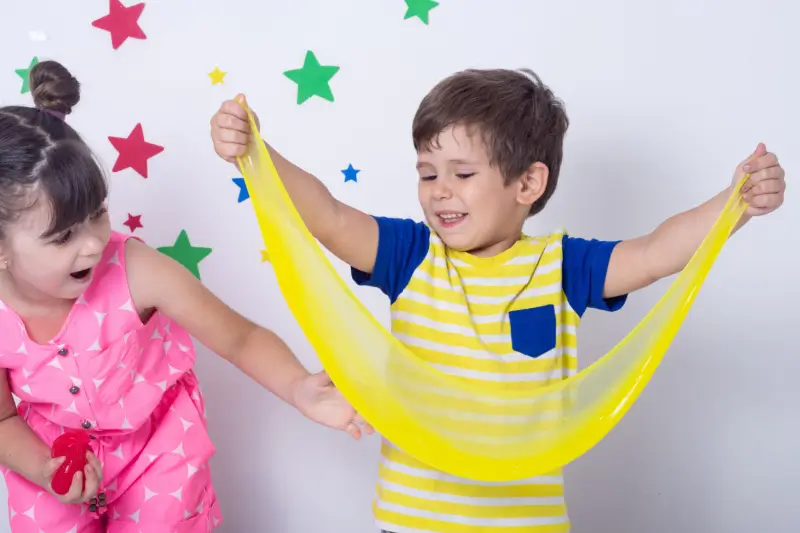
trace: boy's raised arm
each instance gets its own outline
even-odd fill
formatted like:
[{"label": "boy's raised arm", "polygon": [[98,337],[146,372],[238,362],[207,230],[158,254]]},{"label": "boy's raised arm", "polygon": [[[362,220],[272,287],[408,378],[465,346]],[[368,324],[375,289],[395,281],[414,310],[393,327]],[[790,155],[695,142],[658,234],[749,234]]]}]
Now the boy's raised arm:
[{"label": "boy's raised arm", "polygon": [[[729,196],[731,189],[727,188],[711,199],[694,208],[670,217],[649,234],[617,244],[611,256],[603,292],[604,297],[609,298],[627,294],[645,287],[661,279],[677,273],[684,269],[719,215]],[[735,232],[752,217],[771,213],[783,204],[785,189],[785,172],[775,155],[767,152],[764,144],[759,144],[755,152],[737,167],[732,183],[736,184],[748,172],[751,176],[742,188],[743,199],[749,204],[748,209],[734,230]]]},{"label": "boy's raised arm", "polygon": [[[371,273],[375,262],[378,244],[378,225],[374,218],[335,199],[327,188],[319,179],[290,162],[267,143],[267,147],[282,181],[297,210],[312,234],[322,245],[347,264],[366,273]],[[211,135],[216,153],[225,160],[236,165],[236,157],[245,153],[250,134],[250,128],[244,108],[235,100],[228,100],[223,103],[211,119]]]}]

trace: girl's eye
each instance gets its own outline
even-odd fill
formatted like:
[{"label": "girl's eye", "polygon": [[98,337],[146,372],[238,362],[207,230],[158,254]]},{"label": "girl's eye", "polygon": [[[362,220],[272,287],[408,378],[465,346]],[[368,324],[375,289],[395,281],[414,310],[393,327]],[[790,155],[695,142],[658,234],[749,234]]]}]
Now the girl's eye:
[{"label": "girl's eye", "polygon": [[421,175],[420,180],[424,181],[428,181],[436,179],[436,176],[434,175],[432,176],[422,176]]},{"label": "girl's eye", "polygon": [[92,219],[95,220],[100,218],[107,213],[107,208],[103,207],[91,216]]},{"label": "girl's eye", "polygon": [[72,230],[67,230],[66,232],[56,239],[53,242],[58,245],[62,245],[66,243],[70,238],[72,235]]}]

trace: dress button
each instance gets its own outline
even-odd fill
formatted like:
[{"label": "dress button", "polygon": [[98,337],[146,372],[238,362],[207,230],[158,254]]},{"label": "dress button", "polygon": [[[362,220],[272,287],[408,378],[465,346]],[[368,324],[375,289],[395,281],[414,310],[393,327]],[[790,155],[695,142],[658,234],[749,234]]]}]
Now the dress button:
[{"label": "dress button", "polygon": [[82,427],[87,430],[91,428],[92,426],[91,422],[90,422],[87,420],[82,423]]},{"label": "dress button", "polygon": [[68,349],[63,347],[58,350],[58,355],[62,356],[66,356],[68,353]]},{"label": "dress button", "polygon": [[70,387],[69,392],[74,395],[78,394],[80,390],[78,386],[74,385]]}]

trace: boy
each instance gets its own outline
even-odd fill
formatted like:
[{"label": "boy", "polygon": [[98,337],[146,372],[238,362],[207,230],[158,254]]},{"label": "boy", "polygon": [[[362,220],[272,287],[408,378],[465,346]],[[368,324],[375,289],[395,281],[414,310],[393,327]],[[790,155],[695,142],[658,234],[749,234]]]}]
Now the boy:
[{"label": "boy", "polygon": [[[533,72],[495,69],[461,71],[440,82],[422,101],[413,122],[413,142],[418,154],[419,198],[426,222],[370,216],[335,200],[321,182],[268,147],[289,194],[312,234],[329,250],[352,267],[354,282],[379,288],[390,298],[393,334],[422,357],[451,374],[513,386],[539,386],[576,373],[576,329],[586,309],[620,310],[628,294],[683,269],[724,206],[730,186],[702,205],[668,219],[652,233],[626,242],[587,240],[556,234],[532,237],[522,234],[523,222],[543,209],[556,189],[568,120],[563,106]],[[563,533],[569,531],[561,471],[516,483],[476,483],[432,470],[384,441],[374,510],[378,526],[385,531],[450,533],[491,532]],[[770,213],[783,203],[784,173],[775,156],[761,146],[736,169],[732,185],[748,172],[752,174],[742,193],[750,206],[740,225],[753,216]],[[245,152],[249,129],[244,111],[235,101],[226,101],[210,121],[215,151],[230,163]]]}]

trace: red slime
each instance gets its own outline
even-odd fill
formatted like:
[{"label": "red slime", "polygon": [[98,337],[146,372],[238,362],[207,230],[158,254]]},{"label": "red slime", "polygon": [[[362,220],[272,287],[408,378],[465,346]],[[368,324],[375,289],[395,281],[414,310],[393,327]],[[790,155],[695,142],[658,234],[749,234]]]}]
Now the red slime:
[{"label": "red slime", "polygon": [[[53,444],[51,454],[52,458],[61,457],[66,457],[65,461],[60,465],[51,482],[52,489],[56,494],[63,495],[69,491],[75,473],[84,469],[87,463],[86,453],[91,450],[89,443],[90,439],[89,434],[84,431],[74,430],[66,430],[68,431],[56,438]],[[85,477],[83,482],[85,490]]]}]

